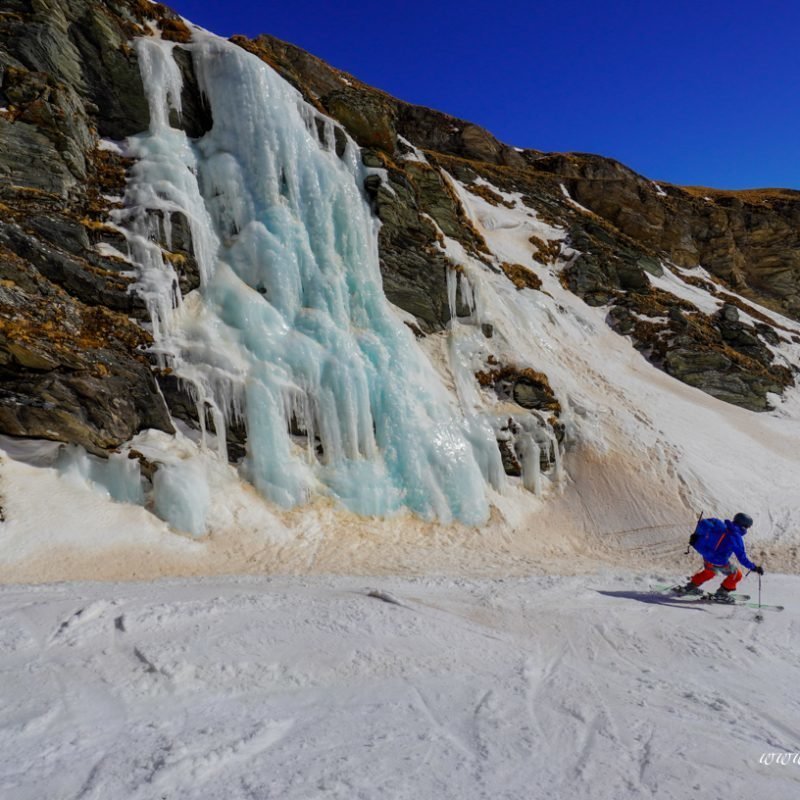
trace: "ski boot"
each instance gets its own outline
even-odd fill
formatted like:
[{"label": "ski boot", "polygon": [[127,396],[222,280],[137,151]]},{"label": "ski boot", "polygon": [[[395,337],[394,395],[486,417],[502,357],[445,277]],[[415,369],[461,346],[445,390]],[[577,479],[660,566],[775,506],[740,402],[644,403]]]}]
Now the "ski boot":
[{"label": "ski boot", "polygon": [[735,604],[735,600],[731,591],[721,586],[717,590],[711,597],[714,602],[726,604]]},{"label": "ski boot", "polygon": [[703,594],[703,590],[691,581],[690,581],[684,585],[674,587],[672,590],[673,593],[680,596],[690,596],[692,595],[699,596]]}]

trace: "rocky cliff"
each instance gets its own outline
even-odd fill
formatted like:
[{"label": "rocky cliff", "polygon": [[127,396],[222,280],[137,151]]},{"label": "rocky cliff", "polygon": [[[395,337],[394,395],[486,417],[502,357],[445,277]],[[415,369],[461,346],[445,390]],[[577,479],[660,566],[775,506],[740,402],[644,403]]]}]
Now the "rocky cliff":
[{"label": "rocky cliff", "polygon": [[[392,98],[291,45],[263,35],[254,41],[235,36],[232,41],[269,63],[319,109],[334,118],[360,144],[363,163],[386,171],[368,177],[364,190],[382,224],[379,243],[385,291],[390,300],[413,316],[415,333],[422,338],[444,329],[450,317],[447,274],[452,265],[440,241],[444,235],[525,291],[539,288],[534,266],[559,262],[563,284],[591,305],[608,308],[608,324],[631,341],[653,365],[717,397],[756,411],[768,408],[768,396],[793,383],[797,365],[777,362],[771,346],[789,335],[772,316],[760,317],[742,297],[800,319],[800,193],[783,190],[724,192],[657,184],[611,160],[591,155],[546,153],[509,147],[476,125]],[[197,422],[193,401],[152,359],[145,307],[133,289],[136,278],[123,235],[109,221],[120,202],[130,164],[111,143],[147,129],[149,112],[131,39],[155,34],[179,43],[175,52],[184,77],[183,114],[172,122],[198,138],[214,124],[197,89],[190,55],[179,46],[191,39],[191,29],[166,7],[141,0],[6,0],[0,17],[0,433],[78,443],[99,455],[115,448],[144,428],[172,431],[172,417]],[[561,242],[531,238],[529,263],[498,263],[459,200],[452,179],[489,203],[501,205],[514,193],[542,219],[564,231]],[[558,409],[546,377],[514,365],[497,365],[477,379],[497,387],[522,407],[557,415]],[[177,218],[168,234],[156,219],[152,233],[178,271],[184,295],[199,285],[188,228]],[[724,303],[713,314],[655,285],[665,263],[688,284],[696,283]],[[231,456],[241,456],[245,431],[230,431]]]}]

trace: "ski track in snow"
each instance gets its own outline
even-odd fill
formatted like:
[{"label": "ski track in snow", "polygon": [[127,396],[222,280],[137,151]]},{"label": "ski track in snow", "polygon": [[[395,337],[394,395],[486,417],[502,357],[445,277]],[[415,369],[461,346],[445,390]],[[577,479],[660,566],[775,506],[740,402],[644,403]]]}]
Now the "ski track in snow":
[{"label": "ski track in snow", "polygon": [[[796,798],[800,789],[798,766],[759,765],[761,753],[800,750],[800,702],[796,694],[798,614],[790,607],[757,623],[753,610],[681,604],[650,594],[646,577],[609,572],[592,576],[469,581],[440,578],[382,578],[378,590],[398,602],[383,602],[360,577],[237,578],[131,584],[66,584],[0,588],[0,798],[85,800],[383,798],[521,799],[654,797],[661,798]],[[770,602],[790,602],[800,579],[772,575],[766,583]]]}]

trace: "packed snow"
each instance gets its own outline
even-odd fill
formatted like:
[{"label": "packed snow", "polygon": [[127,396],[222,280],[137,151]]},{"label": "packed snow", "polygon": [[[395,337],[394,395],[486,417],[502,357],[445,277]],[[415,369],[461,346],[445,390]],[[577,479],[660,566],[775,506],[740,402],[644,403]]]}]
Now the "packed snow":
[{"label": "packed snow", "polygon": [[[800,786],[800,765],[773,760],[800,751],[800,703],[797,692],[796,610],[768,612],[759,624],[754,609],[702,606],[653,595],[645,577],[606,571],[588,578],[551,577],[485,581],[383,578],[239,578],[130,584],[68,584],[0,589],[0,796],[15,800],[311,800],[317,798],[435,798],[459,800],[617,800],[630,797],[795,800]],[[800,588],[797,577],[765,579],[769,602],[791,602]]]}]

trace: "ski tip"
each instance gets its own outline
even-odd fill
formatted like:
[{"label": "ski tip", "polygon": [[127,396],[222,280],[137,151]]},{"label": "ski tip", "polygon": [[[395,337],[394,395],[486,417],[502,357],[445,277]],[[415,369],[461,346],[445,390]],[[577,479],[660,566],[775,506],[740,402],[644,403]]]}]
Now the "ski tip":
[{"label": "ski tip", "polygon": [[759,605],[753,602],[744,604],[749,607],[754,609],[760,612],[764,610],[771,611],[775,611],[777,612],[782,611],[786,608],[782,605]]}]

